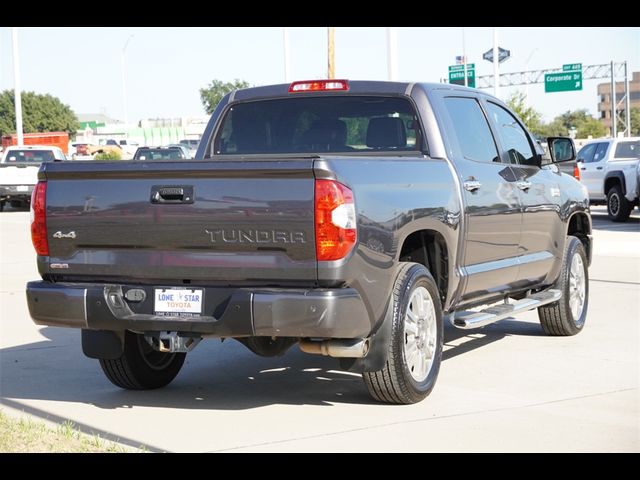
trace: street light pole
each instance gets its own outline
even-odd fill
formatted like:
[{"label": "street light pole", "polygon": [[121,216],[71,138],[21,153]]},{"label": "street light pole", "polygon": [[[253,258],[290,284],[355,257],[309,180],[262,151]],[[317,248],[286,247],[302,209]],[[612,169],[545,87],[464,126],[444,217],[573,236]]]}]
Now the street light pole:
[{"label": "street light pole", "polygon": [[18,52],[18,36],[17,27],[12,27],[12,37],[13,57],[14,79],[15,116],[16,120],[17,145],[21,147],[24,143],[22,111],[21,94],[20,76]]},{"label": "street light pole", "polygon": [[494,84],[494,96],[497,97],[499,96],[499,62],[498,39],[498,31],[497,27],[493,27],[493,62]]},{"label": "street light pole", "polygon": [[122,49],[121,61],[122,71],[122,80],[123,102],[124,120],[125,126],[128,122],[127,102],[126,87],[125,64],[125,56],[126,50],[130,41],[134,36],[134,34],[131,34],[126,41]]},{"label": "street light pole", "polygon": [[467,63],[465,47],[465,35],[464,26],[462,29],[462,52],[464,69],[463,74],[464,72],[464,86],[468,88],[467,69]]},{"label": "street light pole", "polygon": [[397,27],[387,27],[387,56],[388,78],[391,81],[397,81],[398,73],[397,50]]},{"label": "street light pole", "polygon": [[285,82],[288,83],[290,82],[290,61],[289,38],[289,32],[287,27],[283,27],[283,38],[284,70]]}]

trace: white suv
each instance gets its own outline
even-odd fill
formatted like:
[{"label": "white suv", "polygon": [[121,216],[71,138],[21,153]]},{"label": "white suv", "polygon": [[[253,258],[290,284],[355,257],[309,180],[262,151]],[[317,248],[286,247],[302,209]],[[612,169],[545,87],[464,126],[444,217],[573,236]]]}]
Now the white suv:
[{"label": "white suv", "polygon": [[638,205],[637,167],[640,160],[640,137],[627,137],[623,138],[594,140],[583,146],[576,156],[580,171],[580,180],[587,188],[591,204],[606,204],[609,218],[616,222],[626,222],[634,206]]}]

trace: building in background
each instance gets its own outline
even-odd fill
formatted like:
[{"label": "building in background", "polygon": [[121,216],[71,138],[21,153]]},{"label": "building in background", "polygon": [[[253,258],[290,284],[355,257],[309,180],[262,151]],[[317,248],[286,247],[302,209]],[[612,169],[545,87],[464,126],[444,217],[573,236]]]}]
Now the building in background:
[{"label": "building in background", "polygon": [[[612,122],[611,117],[611,82],[598,84],[597,89],[597,93],[599,97],[598,110],[599,114],[599,118],[602,123],[607,129],[609,135],[611,135]],[[632,77],[629,83],[629,88],[630,104],[631,108],[640,107],[640,72],[632,72]],[[615,86],[617,102],[619,102],[624,94],[624,82],[616,82]],[[618,111],[624,110],[624,102],[618,106]]]},{"label": "building in background", "polygon": [[136,123],[130,123],[126,124],[118,120],[111,119],[103,115],[79,114],[80,128],[77,133],[75,142],[97,144],[108,139],[112,139],[118,141],[126,139],[142,146],[159,146],[176,143],[183,139],[199,139],[203,134],[209,119],[209,116],[195,117],[163,118],[142,120]]}]

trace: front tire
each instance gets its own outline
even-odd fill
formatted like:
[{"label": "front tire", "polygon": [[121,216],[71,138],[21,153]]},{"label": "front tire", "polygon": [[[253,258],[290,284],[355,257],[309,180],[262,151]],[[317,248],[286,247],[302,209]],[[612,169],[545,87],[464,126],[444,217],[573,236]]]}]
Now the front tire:
[{"label": "front tire", "polygon": [[615,222],[627,222],[633,207],[623,194],[620,185],[615,185],[607,192],[607,211],[609,219]]},{"label": "front tire", "polygon": [[538,315],[543,329],[547,335],[558,336],[568,336],[575,335],[583,329],[587,315],[589,287],[587,261],[583,244],[579,239],[573,236],[568,236],[566,242],[561,273],[553,288],[561,290],[562,296],[558,301],[538,308]]},{"label": "front tire", "polygon": [[167,353],[154,350],[145,339],[143,335],[125,331],[123,355],[116,359],[99,359],[100,365],[107,378],[115,385],[121,388],[131,390],[142,390],[160,388],[165,386],[171,382],[179,372],[185,360],[186,353]]},{"label": "front tire", "polygon": [[443,337],[443,318],[438,289],[432,276],[424,266],[414,263],[407,263],[402,267],[394,285],[392,296],[392,330],[388,350],[387,362],[381,370],[363,373],[364,382],[371,396],[380,402],[400,404],[411,404],[419,402],[429,395],[435,385],[441,364]]}]

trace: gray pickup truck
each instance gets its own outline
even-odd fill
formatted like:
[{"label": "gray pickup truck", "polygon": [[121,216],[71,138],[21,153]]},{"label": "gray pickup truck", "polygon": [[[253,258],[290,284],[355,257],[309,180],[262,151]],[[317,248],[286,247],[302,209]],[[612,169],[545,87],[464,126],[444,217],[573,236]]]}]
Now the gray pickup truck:
[{"label": "gray pickup truck", "polygon": [[[541,151],[519,119],[500,100],[479,91],[453,85],[364,81],[326,80],[242,89],[225,96],[213,113],[194,160],[49,163],[41,167],[33,202],[32,236],[42,280],[27,283],[28,306],[35,324],[81,328],[84,355],[98,360],[109,381],[127,390],[164,387],[178,374],[187,354],[203,338],[234,338],[260,356],[282,355],[294,343],[304,352],[340,358],[341,368],[361,373],[372,397],[386,403],[415,403],[432,391],[441,365],[444,320],[461,329],[474,329],[537,307],[543,331],[550,335],[573,335],[583,330],[588,306],[588,268],[592,252],[591,221],[586,190],[552,163],[543,165]],[[553,162],[574,160],[576,154],[571,139],[549,138]]]}]

